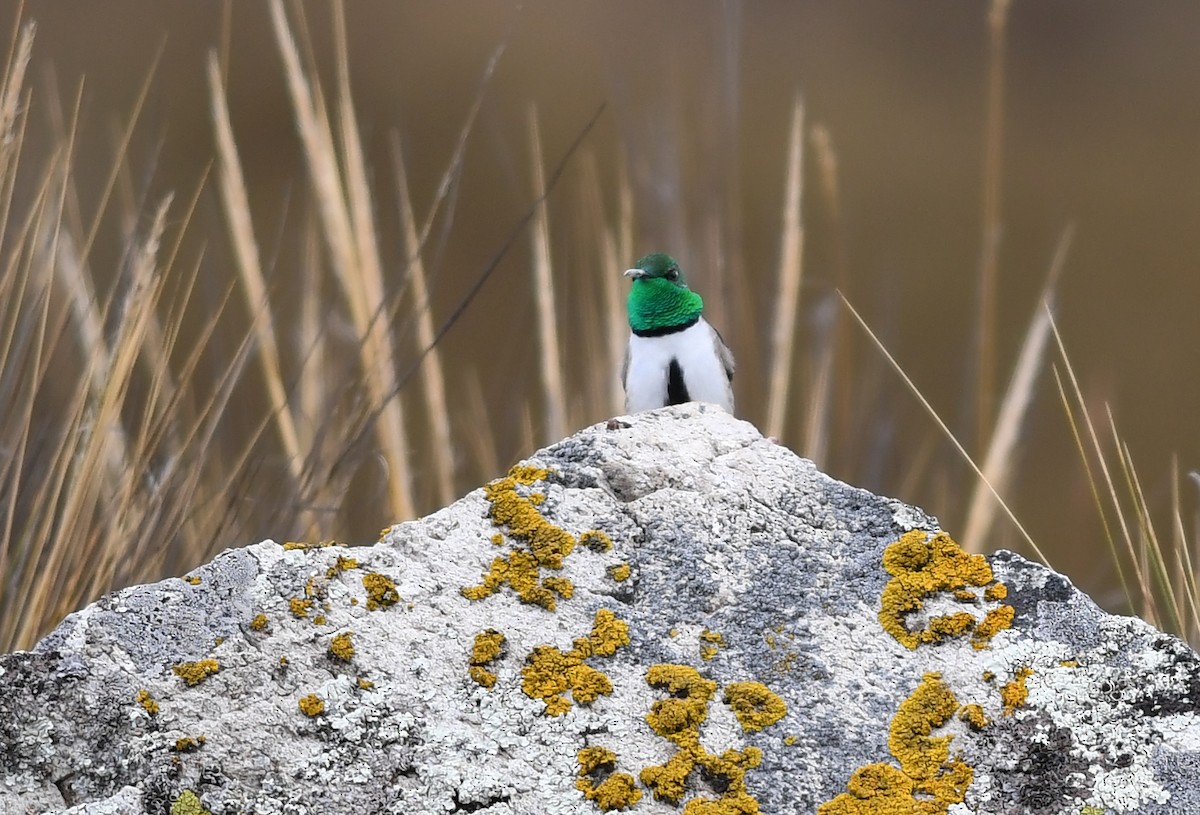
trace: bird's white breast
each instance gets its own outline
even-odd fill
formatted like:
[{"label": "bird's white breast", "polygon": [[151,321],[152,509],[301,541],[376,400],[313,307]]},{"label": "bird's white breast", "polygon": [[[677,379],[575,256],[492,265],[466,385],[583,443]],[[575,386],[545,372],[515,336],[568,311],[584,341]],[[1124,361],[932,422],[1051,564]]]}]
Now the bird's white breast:
[{"label": "bird's white breast", "polygon": [[681,369],[690,400],[714,403],[732,412],[731,388],[724,367],[716,351],[717,340],[713,328],[701,317],[696,324],[682,331],[655,337],[642,337],[632,334],[630,338],[629,366],[626,377],[626,410],[631,413],[661,407],[667,404],[668,373],[671,361],[675,360]]}]

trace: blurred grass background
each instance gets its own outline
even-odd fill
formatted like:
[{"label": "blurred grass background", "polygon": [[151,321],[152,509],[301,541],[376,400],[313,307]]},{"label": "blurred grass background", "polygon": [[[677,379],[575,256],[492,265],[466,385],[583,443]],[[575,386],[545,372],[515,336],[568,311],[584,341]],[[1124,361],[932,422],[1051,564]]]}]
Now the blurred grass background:
[{"label": "blurred grass background", "polygon": [[[266,538],[373,542],[380,526],[435,509],[547,442],[618,412],[624,267],[648,250],[674,253],[738,356],[738,413],[843,480],[923,506],[969,549],[1033,548],[1007,516],[980,511],[976,474],[840,300],[839,290],[994,484],[1044,556],[1110,609],[1137,612],[1194,640],[1197,436],[1200,258],[1200,7],[1193,3],[1008,2],[558,2],[152,3],[61,4],[37,0],[0,13],[5,69],[0,118],[0,647],[27,647],[66,613],[112,588],[187,570],[222,549]],[[1037,319],[1049,292],[1061,347]]]}]

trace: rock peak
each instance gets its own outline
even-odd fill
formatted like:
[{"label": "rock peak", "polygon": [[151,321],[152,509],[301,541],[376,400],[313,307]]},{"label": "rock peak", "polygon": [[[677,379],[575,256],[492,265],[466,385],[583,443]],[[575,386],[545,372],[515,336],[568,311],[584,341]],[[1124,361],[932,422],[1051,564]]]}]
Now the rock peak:
[{"label": "rock peak", "polygon": [[921,510],[842,484],[717,408],[692,404],[610,420],[548,447],[463,499],[423,519],[394,526],[373,546],[344,548],[265,543],[226,551],[190,575],[114,593],[69,617],[33,650],[0,657],[0,812],[422,813],[588,813],[625,809],[643,813],[910,813],[1159,813],[1192,811],[1200,788],[1200,660],[1187,646],[1135,619],[1108,616],[1063,577],[1011,553],[969,556]]}]

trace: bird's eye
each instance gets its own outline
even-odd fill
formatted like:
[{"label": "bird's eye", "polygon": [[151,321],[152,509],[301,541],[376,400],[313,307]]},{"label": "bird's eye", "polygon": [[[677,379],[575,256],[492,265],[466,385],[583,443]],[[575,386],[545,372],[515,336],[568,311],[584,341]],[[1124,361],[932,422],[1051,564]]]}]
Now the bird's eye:
[{"label": "bird's eye", "polygon": [[672,281],[676,281],[679,277],[679,273],[678,269],[672,268],[667,272],[666,276],[668,280]]}]

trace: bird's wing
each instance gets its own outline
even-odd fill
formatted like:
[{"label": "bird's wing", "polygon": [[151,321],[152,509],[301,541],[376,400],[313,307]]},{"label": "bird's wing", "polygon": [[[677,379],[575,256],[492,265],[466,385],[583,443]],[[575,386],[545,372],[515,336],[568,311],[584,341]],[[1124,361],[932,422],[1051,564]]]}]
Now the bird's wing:
[{"label": "bird's wing", "polygon": [[628,392],[627,378],[630,365],[631,348],[631,344],[627,344],[626,350],[622,364],[620,377],[623,389]]},{"label": "bird's wing", "polygon": [[735,362],[731,351],[721,336],[718,330],[710,325],[712,329],[713,337],[716,352],[725,372],[728,381],[732,381],[733,376],[735,369]]}]

